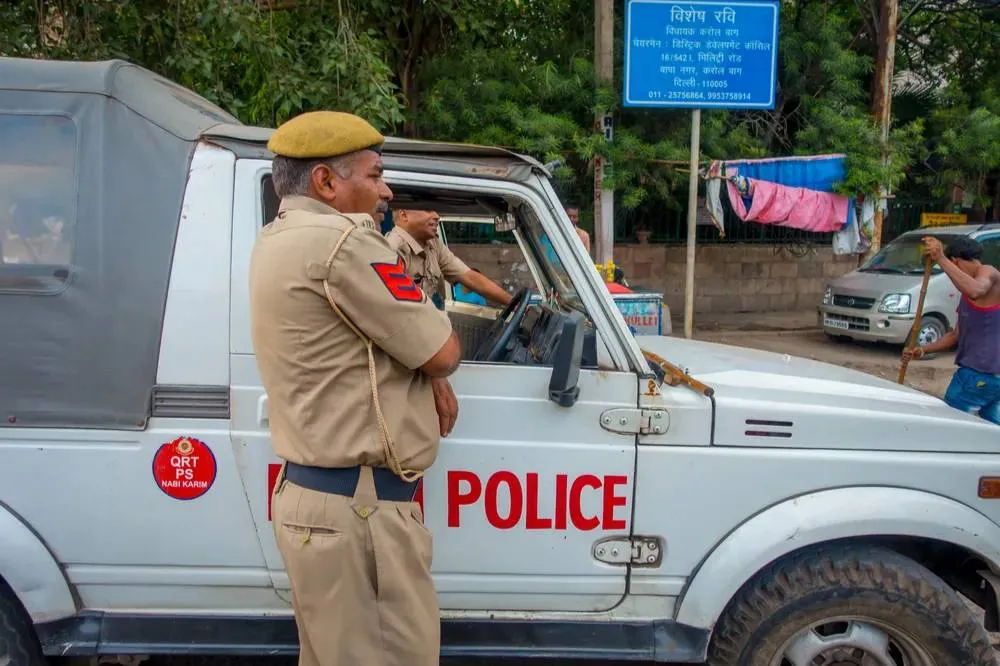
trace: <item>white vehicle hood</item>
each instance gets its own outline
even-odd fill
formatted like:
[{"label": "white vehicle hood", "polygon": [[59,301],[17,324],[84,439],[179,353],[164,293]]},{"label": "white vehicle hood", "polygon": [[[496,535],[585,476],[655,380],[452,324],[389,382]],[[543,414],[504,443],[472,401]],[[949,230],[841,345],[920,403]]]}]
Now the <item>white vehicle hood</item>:
[{"label": "white vehicle hood", "polygon": [[1000,427],[953,409],[934,396],[859,371],[787,355],[679,338],[636,336],[640,347],[665,358],[715,390],[715,445],[880,450],[1000,453]]},{"label": "white vehicle hood", "polygon": [[879,298],[886,293],[909,293],[915,289],[919,289],[922,279],[922,273],[905,275],[888,273],[853,271],[828,283],[834,292],[875,298]]}]

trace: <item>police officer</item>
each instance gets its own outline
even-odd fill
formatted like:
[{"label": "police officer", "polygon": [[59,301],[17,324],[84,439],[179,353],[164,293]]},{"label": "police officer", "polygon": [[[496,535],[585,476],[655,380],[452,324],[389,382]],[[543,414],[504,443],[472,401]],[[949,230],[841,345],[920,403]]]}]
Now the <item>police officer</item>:
[{"label": "police officer", "polygon": [[453,394],[441,398],[434,388],[458,367],[462,351],[448,320],[405,273],[401,261],[376,228],[372,218],[385,212],[393,194],[382,179],[381,134],[358,116],[326,111],[303,114],[278,127],[267,145],[274,155],[272,179],[281,203],[276,218],[263,229],[253,249],[250,270],[251,327],[263,387],[268,393],[272,444],[283,465],[272,499],[274,534],[289,577],[300,644],[300,666],[438,666],[440,632],[439,609],[431,574],[432,539],[413,496],[422,471],[434,462],[440,439],[454,421],[434,415]]},{"label": "police officer", "polygon": [[495,303],[507,306],[513,297],[501,287],[480,272],[473,270],[454,254],[440,239],[438,232],[439,217],[436,212],[404,209],[392,211],[394,226],[386,235],[388,242],[400,255],[408,272],[440,309],[444,309],[443,290],[445,283],[459,283],[469,290]]}]

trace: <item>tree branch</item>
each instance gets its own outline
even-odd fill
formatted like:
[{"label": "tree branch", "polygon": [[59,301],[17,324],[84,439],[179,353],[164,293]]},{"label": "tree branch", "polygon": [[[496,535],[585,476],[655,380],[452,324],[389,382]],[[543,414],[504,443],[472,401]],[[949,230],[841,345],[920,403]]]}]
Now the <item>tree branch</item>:
[{"label": "tree branch", "polygon": [[922,8],[927,4],[927,0],[916,0],[912,8],[903,16],[899,20],[897,26],[897,32],[909,19],[916,12]]},{"label": "tree branch", "polygon": [[[855,0],[855,3],[858,8],[859,14],[866,27],[870,32],[874,36],[877,38],[878,28],[878,17],[871,3],[872,0]],[[867,6],[871,13],[874,23],[870,23],[866,15],[865,7]]]}]

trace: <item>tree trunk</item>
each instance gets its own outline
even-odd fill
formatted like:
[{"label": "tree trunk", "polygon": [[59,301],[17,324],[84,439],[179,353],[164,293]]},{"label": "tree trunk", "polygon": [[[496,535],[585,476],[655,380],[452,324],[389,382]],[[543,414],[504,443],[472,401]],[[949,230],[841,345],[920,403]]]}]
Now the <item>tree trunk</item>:
[{"label": "tree trunk", "polygon": [[406,103],[406,113],[404,118],[403,131],[404,136],[412,139],[417,138],[418,133],[415,121],[416,113],[419,107],[417,95],[418,95],[415,72],[415,67],[412,62],[413,56],[412,50],[408,55],[400,75],[400,87]]},{"label": "tree trunk", "polygon": [[[880,0],[879,23],[877,38],[878,53],[875,66],[875,75],[873,88],[872,111],[873,119],[879,125],[883,147],[883,160],[887,162],[889,158],[888,149],[888,141],[891,119],[892,85],[894,70],[896,36],[899,14],[899,0]],[[880,249],[886,204],[886,193],[884,185],[880,185],[878,189],[872,243],[868,255],[872,256]]]},{"label": "tree trunk", "polygon": [[403,128],[403,135],[408,138],[417,138],[418,130],[416,126],[415,117],[419,107],[417,83],[418,66],[428,35],[429,28],[422,21],[420,0],[406,0],[404,12],[405,25],[401,26],[400,38],[404,45],[401,65],[397,72],[401,91],[405,99],[406,111]]},{"label": "tree trunk", "polygon": [[992,211],[991,220],[994,221],[1000,220],[1000,177],[995,181],[994,190],[995,191]]}]

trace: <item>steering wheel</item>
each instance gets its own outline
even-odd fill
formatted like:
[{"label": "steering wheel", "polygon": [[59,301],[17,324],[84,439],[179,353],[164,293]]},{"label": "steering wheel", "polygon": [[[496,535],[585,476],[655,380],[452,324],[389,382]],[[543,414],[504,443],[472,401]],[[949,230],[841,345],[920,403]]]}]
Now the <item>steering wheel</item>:
[{"label": "steering wheel", "polygon": [[519,326],[525,315],[532,293],[530,288],[526,287],[518,291],[489,328],[486,338],[480,346],[472,360],[476,361],[495,362],[501,360],[512,336]]}]

